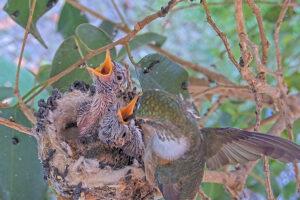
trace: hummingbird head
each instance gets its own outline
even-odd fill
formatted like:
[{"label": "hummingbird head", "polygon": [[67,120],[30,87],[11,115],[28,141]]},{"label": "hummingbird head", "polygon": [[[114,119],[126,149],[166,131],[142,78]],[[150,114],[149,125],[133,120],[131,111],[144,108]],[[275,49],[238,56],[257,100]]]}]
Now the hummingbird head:
[{"label": "hummingbird head", "polygon": [[99,92],[108,91],[114,91],[121,88],[126,82],[127,78],[126,73],[126,68],[121,65],[111,60],[111,56],[109,50],[106,51],[106,56],[104,62],[99,65],[96,69],[88,67],[87,68],[88,71],[92,72],[93,76],[93,81],[97,91]]}]

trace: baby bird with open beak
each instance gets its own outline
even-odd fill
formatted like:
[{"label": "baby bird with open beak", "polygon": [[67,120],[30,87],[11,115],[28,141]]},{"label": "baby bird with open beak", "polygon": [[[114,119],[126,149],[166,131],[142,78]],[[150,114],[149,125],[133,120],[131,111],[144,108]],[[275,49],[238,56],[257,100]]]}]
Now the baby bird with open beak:
[{"label": "baby bird with open beak", "polygon": [[95,69],[88,67],[86,69],[92,72],[93,78],[93,84],[95,88],[95,94],[90,101],[83,103],[80,107],[78,111],[77,125],[81,136],[98,132],[99,123],[103,118],[109,107],[116,103],[117,97],[118,92],[122,89],[125,84],[127,79],[126,74],[126,69],[121,65],[111,60],[110,52],[107,49],[105,60],[100,66]]},{"label": "baby bird with open beak", "polygon": [[141,158],[144,150],[144,146],[141,131],[135,124],[135,120],[131,119],[133,112],[138,96],[135,96],[129,104],[122,108],[121,109],[119,103],[113,105],[108,109],[110,110],[104,118],[99,128],[98,136],[101,141],[110,146],[122,149],[126,155],[136,158]]}]

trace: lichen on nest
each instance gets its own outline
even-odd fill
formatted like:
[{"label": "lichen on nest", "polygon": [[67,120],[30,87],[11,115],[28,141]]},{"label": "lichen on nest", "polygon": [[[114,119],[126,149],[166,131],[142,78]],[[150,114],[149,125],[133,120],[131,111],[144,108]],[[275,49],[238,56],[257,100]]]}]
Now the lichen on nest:
[{"label": "lichen on nest", "polygon": [[[137,199],[152,198],[154,195],[154,190],[148,183],[145,176],[143,164],[140,157],[132,157],[125,153],[122,146],[110,145],[102,142],[98,137],[97,132],[83,136],[80,135],[77,125],[78,112],[85,103],[90,101],[95,94],[95,88],[83,82],[75,81],[66,93],[60,93],[57,89],[53,90],[52,94],[47,101],[41,100],[38,102],[40,108],[35,114],[38,120],[34,134],[38,142],[39,157],[43,165],[44,171],[44,178],[48,180],[50,185],[59,196],[69,199]],[[125,89],[117,95],[122,104],[126,104],[131,100],[134,95],[135,90]],[[121,144],[128,144],[129,140]]]}]

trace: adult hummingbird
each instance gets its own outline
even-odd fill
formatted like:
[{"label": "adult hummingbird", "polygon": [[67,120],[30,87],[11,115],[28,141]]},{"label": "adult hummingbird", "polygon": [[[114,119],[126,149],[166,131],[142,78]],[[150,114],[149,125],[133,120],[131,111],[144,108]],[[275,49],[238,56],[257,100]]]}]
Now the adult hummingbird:
[{"label": "adult hummingbird", "polygon": [[84,102],[80,107],[78,111],[77,125],[81,136],[98,131],[99,124],[102,119],[110,106],[117,101],[117,97],[118,91],[122,89],[127,80],[126,71],[125,67],[111,60],[110,52],[107,49],[105,60],[100,66],[95,69],[88,67],[87,66],[87,70],[91,72],[93,77],[93,84],[95,88],[95,93],[89,102]]},{"label": "adult hummingbird", "polygon": [[224,165],[229,164],[244,163],[258,159],[263,155],[265,155],[283,162],[300,162],[300,146],[288,140],[278,137],[261,133],[241,130],[233,128],[207,128],[199,129],[197,119],[187,111],[185,104],[182,100],[166,92],[157,90],[150,90],[145,92],[139,99],[134,114],[136,120],[140,122],[144,138],[146,148],[144,158],[146,176],[148,181],[154,186],[158,186],[163,196],[167,200],[173,200],[194,199],[196,195],[203,177],[205,162],[208,169],[216,169]]}]

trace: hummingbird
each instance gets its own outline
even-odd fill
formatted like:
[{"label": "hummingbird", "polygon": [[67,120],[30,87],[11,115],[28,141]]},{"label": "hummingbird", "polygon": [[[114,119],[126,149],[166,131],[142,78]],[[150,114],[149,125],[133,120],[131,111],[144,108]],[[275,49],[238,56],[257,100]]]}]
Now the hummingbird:
[{"label": "hummingbird", "polygon": [[148,90],[143,93],[136,104],[133,114],[135,118],[141,127],[145,145],[144,161],[146,177],[149,183],[159,188],[165,200],[182,200],[195,198],[203,176],[205,165],[210,169],[214,170],[228,164],[244,163],[256,160],[265,155],[283,162],[300,162],[300,146],[289,140],[279,137],[256,132],[242,130],[234,128],[198,128],[197,118],[193,117],[186,108],[185,102],[181,99],[164,91],[156,90]]},{"label": "hummingbird", "polygon": [[87,66],[87,70],[91,72],[93,77],[93,84],[95,88],[95,93],[90,101],[83,103],[80,107],[78,111],[77,125],[81,136],[97,132],[100,122],[103,118],[109,107],[116,102],[118,93],[122,88],[126,82],[127,78],[126,71],[125,67],[111,60],[110,52],[107,49],[105,60],[100,66],[95,69],[88,67]]}]

